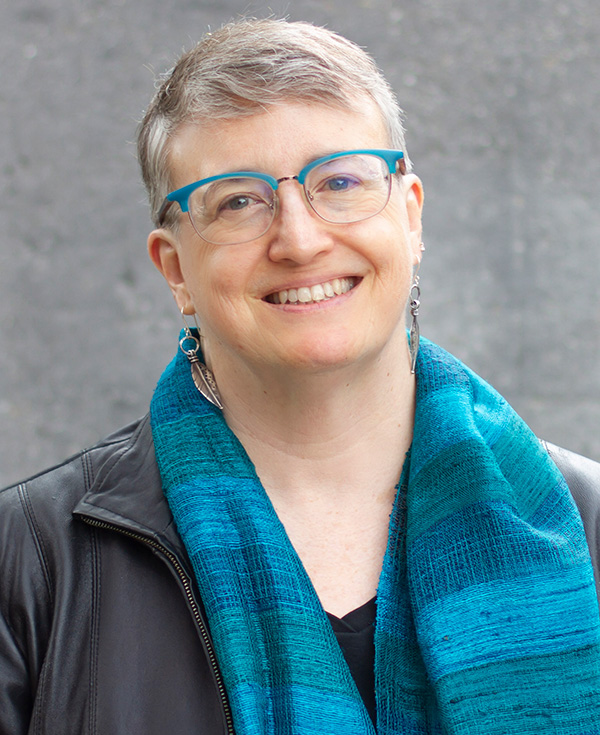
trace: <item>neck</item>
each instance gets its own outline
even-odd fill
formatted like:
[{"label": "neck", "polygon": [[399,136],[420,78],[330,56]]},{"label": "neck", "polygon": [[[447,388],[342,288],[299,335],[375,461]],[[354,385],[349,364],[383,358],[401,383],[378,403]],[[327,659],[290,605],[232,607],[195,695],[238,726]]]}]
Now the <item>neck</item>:
[{"label": "neck", "polygon": [[415,386],[404,340],[400,345],[392,345],[368,365],[350,366],[321,372],[262,370],[251,371],[219,370],[217,376],[225,404],[225,418],[253,461],[263,484],[272,497],[276,495],[330,495],[334,501],[341,493],[347,500],[352,493],[364,497],[365,487],[392,493],[412,438]]}]

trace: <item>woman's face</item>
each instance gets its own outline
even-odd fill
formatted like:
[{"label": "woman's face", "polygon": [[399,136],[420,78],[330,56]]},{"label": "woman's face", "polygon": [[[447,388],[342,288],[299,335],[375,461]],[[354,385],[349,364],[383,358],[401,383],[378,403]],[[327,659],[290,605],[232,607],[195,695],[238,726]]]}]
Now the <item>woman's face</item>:
[{"label": "woman's face", "polygon": [[[235,245],[213,245],[199,238],[185,215],[181,215],[179,232],[156,230],[149,237],[149,255],[168,281],[180,308],[197,313],[212,368],[218,377],[221,370],[243,366],[254,371],[287,370],[319,371],[377,358],[388,345],[406,343],[404,313],[414,267],[420,257],[422,188],[419,180],[411,174],[393,181],[390,202],[380,214],[358,223],[333,225],[322,220],[306,205],[300,184],[292,180],[279,184],[279,211],[269,230],[257,240]],[[306,164],[321,156],[345,150],[389,147],[385,130],[376,107],[366,98],[356,111],[297,103],[275,106],[257,115],[200,126],[188,124],[175,135],[170,159],[175,189],[205,177],[235,171],[256,171],[279,177],[296,175]],[[346,292],[324,300],[280,304],[272,295],[321,285],[331,294],[328,284]]]}]

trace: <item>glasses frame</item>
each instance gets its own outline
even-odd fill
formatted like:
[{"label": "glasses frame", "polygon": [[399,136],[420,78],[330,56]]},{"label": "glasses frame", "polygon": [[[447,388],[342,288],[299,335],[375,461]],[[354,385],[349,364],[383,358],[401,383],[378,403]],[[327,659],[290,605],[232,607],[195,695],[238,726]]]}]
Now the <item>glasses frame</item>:
[{"label": "glasses frame", "polygon": [[[242,177],[258,179],[270,185],[275,194],[281,182],[295,179],[302,186],[307,202],[316,215],[325,221],[329,221],[317,212],[312,205],[310,196],[305,187],[305,180],[311,170],[324,163],[342,157],[353,155],[370,155],[378,157],[385,162],[391,175],[398,172],[403,175],[407,172],[403,151],[395,149],[354,149],[338,152],[317,158],[302,168],[298,174],[293,176],[285,176],[278,179],[270,175],[252,171],[239,171],[217,175],[198,180],[167,194],[159,210],[157,218],[159,226],[163,226],[166,215],[173,204],[177,203],[180,207],[182,213],[187,213],[195,232],[205,241],[210,242],[195,227],[189,211],[189,198],[200,186],[219,180]],[[267,232],[273,221],[275,214],[275,208],[273,208],[273,218],[264,232],[248,241],[257,239]],[[388,199],[379,211],[362,219],[367,219],[383,211],[389,200],[389,192]],[[349,224],[334,222],[334,224]]]}]

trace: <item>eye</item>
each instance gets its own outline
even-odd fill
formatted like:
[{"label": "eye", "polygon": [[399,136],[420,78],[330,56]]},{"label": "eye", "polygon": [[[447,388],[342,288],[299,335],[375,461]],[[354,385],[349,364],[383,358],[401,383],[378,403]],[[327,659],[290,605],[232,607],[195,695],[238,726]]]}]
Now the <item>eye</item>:
[{"label": "eye", "polygon": [[239,222],[259,215],[266,208],[270,208],[273,197],[273,190],[269,184],[259,179],[240,177],[224,177],[197,189],[190,199],[190,210],[197,227],[203,228],[216,221]]},{"label": "eye", "polygon": [[219,208],[221,210],[225,210],[238,211],[246,208],[257,201],[257,200],[245,195],[240,194],[231,197],[222,202]]},{"label": "eye", "polygon": [[236,193],[225,198],[218,203],[214,216],[221,218],[230,218],[240,216],[248,217],[257,214],[260,209],[271,206],[261,196],[244,193]]},{"label": "eye", "polygon": [[338,176],[333,176],[323,181],[320,188],[322,191],[337,192],[344,192],[360,185],[361,182],[355,177],[348,175],[336,175]]}]

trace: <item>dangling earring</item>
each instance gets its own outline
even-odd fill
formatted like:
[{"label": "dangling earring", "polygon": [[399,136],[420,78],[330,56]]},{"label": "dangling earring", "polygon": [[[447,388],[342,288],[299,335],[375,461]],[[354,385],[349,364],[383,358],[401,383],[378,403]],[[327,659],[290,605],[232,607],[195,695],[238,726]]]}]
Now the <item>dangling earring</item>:
[{"label": "dangling earring", "polygon": [[[190,363],[192,377],[195,385],[199,392],[213,405],[222,410],[223,406],[218,388],[212,372],[199,359],[197,354],[200,349],[200,340],[192,332],[186,320],[183,308],[180,309],[184,324],[185,336],[180,340],[179,345],[182,351],[187,357]],[[184,345],[190,341],[194,343],[194,348],[185,349]],[[194,313],[194,319],[199,337],[201,335],[197,320]]]},{"label": "dangling earring", "polygon": [[[410,294],[410,301],[409,306],[412,319],[410,330],[409,350],[411,365],[411,374],[415,374],[416,362],[419,348],[420,336],[419,326],[417,317],[419,312],[421,291],[420,291],[418,269],[420,265],[420,261],[414,276]],[[424,251],[424,247],[421,242],[421,251]]]}]

